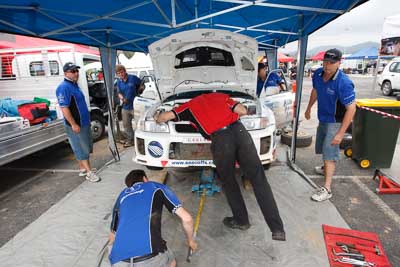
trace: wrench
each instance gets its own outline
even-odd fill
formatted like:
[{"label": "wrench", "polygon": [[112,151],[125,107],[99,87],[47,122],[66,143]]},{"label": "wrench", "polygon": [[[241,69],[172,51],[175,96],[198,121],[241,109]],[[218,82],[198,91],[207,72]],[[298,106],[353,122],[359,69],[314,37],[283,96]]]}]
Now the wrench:
[{"label": "wrench", "polygon": [[338,257],[340,258],[336,258],[332,259],[336,262],[338,262],[347,264],[351,264],[355,266],[370,267],[376,267],[376,264],[371,262],[363,261],[358,260],[345,257]]},{"label": "wrench", "polygon": [[365,256],[363,254],[349,253],[337,253],[333,247],[332,249],[332,253],[336,256],[346,256],[350,258],[358,260],[363,261],[365,260]]}]

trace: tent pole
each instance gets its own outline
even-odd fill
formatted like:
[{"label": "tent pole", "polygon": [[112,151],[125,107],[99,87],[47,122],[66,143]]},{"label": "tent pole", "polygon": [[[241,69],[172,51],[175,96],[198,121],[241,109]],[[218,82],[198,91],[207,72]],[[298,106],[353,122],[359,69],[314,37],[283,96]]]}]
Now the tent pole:
[{"label": "tent pole", "polygon": [[100,50],[101,61],[103,69],[104,75],[104,79],[107,92],[108,108],[108,140],[109,148],[113,156],[115,161],[119,161],[120,157],[119,153],[114,136],[114,115],[113,110],[114,84],[114,80],[116,57],[116,50],[109,47],[101,47]]},{"label": "tent pole", "polygon": [[292,161],[295,162],[296,156],[296,143],[300,112],[301,102],[301,98],[303,85],[304,71],[305,62],[307,47],[308,39],[308,35],[304,34],[303,28],[304,22],[304,16],[300,14],[299,19],[299,39],[298,44],[297,67],[297,73],[296,84],[297,88],[296,90],[295,105],[296,109],[294,115],[294,119],[292,133],[291,153],[290,156]]},{"label": "tent pole", "polygon": [[372,85],[372,91],[375,96],[376,85],[377,83],[377,77],[378,71],[380,64],[380,56],[379,54],[377,59],[376,66],[377,67],[375,67],[373,75],[374,77]]},{"label": "tent pole", "polygon": [[175,8],[176,4],[175,6],[175,0],[171,0],[171,9],[172,15],[171,13],[172,21],[172,27],[175,28],[176,28],[176,19]]}]

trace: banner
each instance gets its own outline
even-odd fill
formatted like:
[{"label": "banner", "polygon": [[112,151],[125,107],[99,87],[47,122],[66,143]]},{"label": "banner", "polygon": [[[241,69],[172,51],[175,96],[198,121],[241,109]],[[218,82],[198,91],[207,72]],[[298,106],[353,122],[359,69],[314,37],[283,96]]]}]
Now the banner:
[{"label": "banner", "polygon": [[382,56],[400,56],[400,14],[398,15],[387,17],[385,18],[383,26],[383,30],[381,42],[381,47],[379,53]]}]

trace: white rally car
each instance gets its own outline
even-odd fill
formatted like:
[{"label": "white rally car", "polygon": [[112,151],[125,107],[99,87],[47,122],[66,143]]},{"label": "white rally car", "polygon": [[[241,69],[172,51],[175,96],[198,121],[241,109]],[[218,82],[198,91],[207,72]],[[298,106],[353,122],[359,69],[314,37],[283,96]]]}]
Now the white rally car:
[{"label": "white rally car", "polygon": [[252,114],[241,117],[241,121],[252,137],[261,161],[263,165],[267,165],[274,161],[276,145],[275,136],[276,130],[288,124],[292,120],[294,96],[292,92],[285,92],[256,99],[257,67],[257,57],[258,45],[256,40],[243,35],[222,30],[198,29],[174,34],[150,45],[149,49],[158,83],[158,88],[161,101],[144,97],[135,97],[134,108],[142,111],[137,123],[137,128],[135,132],[135,154],[133,160],[150,168],[202,166],[214,166],[210,149],[210,141],[203,138],[197,130],[188,122],[183,121],[177,122],[171,121],[159,124],[154,121],[153,116],[158,110],[167,111],[201,94],[211,92],[220,92],[228,94],[235,100],[245,105]]}]

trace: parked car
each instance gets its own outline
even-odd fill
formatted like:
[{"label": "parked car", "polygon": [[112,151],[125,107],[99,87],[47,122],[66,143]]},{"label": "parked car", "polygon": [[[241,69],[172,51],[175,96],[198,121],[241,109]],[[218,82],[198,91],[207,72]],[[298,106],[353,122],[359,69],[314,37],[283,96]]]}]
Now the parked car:
[{"label": "parked car", "polygon": [[382,72],[382,73],[378,78],[378,83],[381,88],[382,94],[386,96],[392,95],[395,91],[400,91],[400,57],[396,57],[398,58],[395,58],[387,64]]},{"label": "parked car", "polygon": [[[142,110],[135,134],[135,153],[133,161],[151,168],[202,166],[214,166],[210,149],[210,141],[201,136],[197,129],[188,122],[182,121],[178,122],[170,121],[166,123],[157,124],[153,118],[156,111],[168,111],[181,104],[201,94],[213,92],[221,92],[229,95],[252,111],[252,115],[242,116],[241,121],[252,137],[262,164],[269,165],[275,158],[275,151],[276,147],[275,138],[276,129],[287,124],[292,120],[294,96],[293,92],[285,92],[256,99],[257,63],[258,44],[255,39],[239,34],[221,30],[198,29],[171,35],[150,45],[149,49],[158,83],[160,100],[136,97],[135,108]],[[274,116],[275,111],[279,116]]]}]

